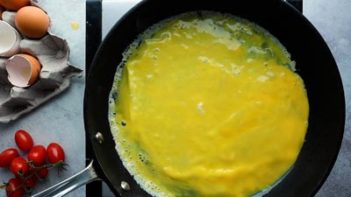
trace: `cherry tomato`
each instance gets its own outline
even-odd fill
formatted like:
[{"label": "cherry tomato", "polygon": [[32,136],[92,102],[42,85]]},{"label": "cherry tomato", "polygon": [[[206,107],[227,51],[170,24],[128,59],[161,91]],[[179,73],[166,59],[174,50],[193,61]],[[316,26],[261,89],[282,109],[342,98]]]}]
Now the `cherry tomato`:
[{"label": "cherry tomato", "polygon": [[37,146],[33,146],[33,147],[28,154],[28,160],[34,162],[32,163],[36,166],[40,166],[44,164],[46,160],[47,155],[45,147],[41,145],[35,145]]},{"label": "cherry tomato", "polygon": [[59,162],[64,162],[65,158],[65,154],[63,149],[59,144],[55,143],[51,143],[47,148],[47,155],[49,163],[54,164],[58,163]]},{"label": "cherry tomato", "polygon": [[16,178],[13,178],[9,180],[7,185],[6,187],[6,191],[7,197],[22,197],[24,195],[24,191],[22,183],[20,179]]},{"label": "cherry tomato", "polygon": [[27,190],[30,190],[34,188],[37,183],[38,179],[36,176],[33,176],[29,178],[24,181],[24,184]]},{"label": "cherry tomato", "polygon": [[17,176],[22,177],[28,174],[29,171],[29,167],[26,160],[25,159],[21,157],[17,157],[12,161],[10,165],[10,169],[13,174]]},{"label": "cherry tomato", "polygon": [[49,173],[49,172],[48,168],[44,168],[40,170],[37,172],[38,177],[41,179],[43,179],[47,177]]},{"label": "cherry tomato", "polygon": [[18,130],[15,134],[15,141],[18,147],[22,150],[26,152],[28,152],[33,146],[33,140],[31,136],[27,131],[23,130]]},{"label": "cherry tomato", "polygon": [[0,154],[0,167],[9,167],[9,166],[14,158],[19,157],[19,153],[18,153],[17,149],[14,148],[10,148],[5,150],[1,153]]}]

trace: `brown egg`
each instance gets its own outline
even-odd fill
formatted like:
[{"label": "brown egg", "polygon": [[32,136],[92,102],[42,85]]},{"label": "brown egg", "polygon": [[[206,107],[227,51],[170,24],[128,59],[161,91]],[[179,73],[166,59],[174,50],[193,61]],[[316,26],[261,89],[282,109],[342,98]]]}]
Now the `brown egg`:
[{"label": "brown egg", "polygon": [[44,11],[37,7],[31,6],[27,6],[22,8],[17,12],[15,19],[15,23],[17,28],[21,33],[27,37],[37,39],[42,37],[47,33],[49,25],[50,22],[49,17]]},{"label": "brown egg", "polygon": [[26,54],[17,54],[9,59],[6,64],[6,68],[8,75],[8,79],[11,84],[17,87],[21,87],[23,88],[28,87],[32,85],[38,80],[40,73],[41,69],[41,65],[39,61],[34,57],[30,55]]},{"label": "brown egg", "polygon": [[21,8],[30,4],[30,1],[28,0],[0,0],[0,5],[8,10],[15,11],[19,10]]}]

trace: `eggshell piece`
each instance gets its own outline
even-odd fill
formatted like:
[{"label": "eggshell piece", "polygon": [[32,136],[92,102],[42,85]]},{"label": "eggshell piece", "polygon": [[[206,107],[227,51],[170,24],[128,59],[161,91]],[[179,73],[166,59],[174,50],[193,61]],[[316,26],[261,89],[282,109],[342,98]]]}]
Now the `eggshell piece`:
[{"label": "eggshell piece", "polygon": [[19,47],[21,38],[20,34],[18,33],[16,29],[15,29],[5,21],[0,21],[0,57],[10,57],[15,54],[19,51]]},{"label": "eggshell piece", "polygon": [[6,68],[8,75],[8,79],[11,84],[17,87],[19,87],[23,88],[28,87],[32,85],[38,80],[41,68],[40,62],[34,57],[30,55],[24,54],[19,54],[12,57],[8,60],[6,64]]},{"label": "eggshell piece", "polygon": [[27,37],[31,38],[36,39],[40,38],[47,34],[50,22],[49,17],[44,11],[37,7],[33,6],[28,6],[21,8],[17,13],[15,19],[15,23],[17,28],[21,33]]},{"label": "eggshell piece", "polygon": [[0,0],[0,5],[8,10],[15,11],[16,11],[23,7],[30,5],[30,0]]}]

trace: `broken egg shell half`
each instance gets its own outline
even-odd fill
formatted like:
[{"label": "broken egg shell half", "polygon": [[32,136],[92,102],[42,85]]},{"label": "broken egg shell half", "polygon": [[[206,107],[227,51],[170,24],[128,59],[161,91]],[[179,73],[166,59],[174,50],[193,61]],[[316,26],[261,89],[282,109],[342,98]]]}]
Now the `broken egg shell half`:
[{"label": "broken egg shell half", "polygon": [[19,87],[23,88],[28,87],[32,85],[38,80],[41,68],[41,65],[39,61],[34,57],[30,55],[24,54],[19,54],[10,58],[6,63],[6,68],[8,75],[8,79],[11,84],[17,87]]},{"label": "broken egg shell half", "polygon": [[20,35],[15,28],[14,28],[6,22],[4,21],[0,21],[0,57],[10,57],[15,54],[19,52],[19,47],[21,39],[21,37]]}]

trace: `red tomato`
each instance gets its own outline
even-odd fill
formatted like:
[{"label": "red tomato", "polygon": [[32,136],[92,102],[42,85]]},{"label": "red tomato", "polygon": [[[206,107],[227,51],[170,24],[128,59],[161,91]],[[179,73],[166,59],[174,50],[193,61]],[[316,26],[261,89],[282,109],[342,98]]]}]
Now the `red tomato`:
[{"label": "red tomato", "polygon": [[47,148],[47,155],[49,163],[54,164],[58,163],[59,162],[64,162],[65,158],[65,154],[63,149],[59,144],[55,143],[51,143]]},{"label": "red tomato", "polygon": [[33,146],[33,147],[28,154],[28,160],[34,162],[32,163],[36,166],[40,166],[44,164],[46,160],[46,150],[44,146],[40,145],[35,145],[37,146]]},{"label": "red tomato", "polygon": [[22,177],[28,174],[29,171],[29,167],[26,160],[25,159],[21,157],[17,157],[12,161],[10,165],[10,169],[13,174],[17,176]]},{"label": "red tomato", "polygon": [[15,134],[15,141],[18,147],[22,150],[26,152],[28,152],[33,146],[33,140],[31,136],[27,131],[23,130],[18,130]]},{"label": "red tomato", "polygon": [[48,176],[49,172],[48,168],[44,168],[42,169],[37,172],[38,177],[42,179],[46,178]]},{"label": "red tomato", "polygon": [[10,148],[5,150],[1,153],[0,154],[0,167],[9,167],[9,166],[14,158],[19,157],[19,153],[18,153],[17,149],[13,148]]},{"label": "red tomato", "polygon": [[10,179],[6,187],[6,191],[7,197],[22,197],[24,195],[24,191],[22,183],[20,179],[16,178],[11,178],[13,179]]},{"label": "red tomato", "polygon": [[34,188],[37,183],[38,179],[36,176],[32,176],[31,178],[25,180],[24,183],[25,186],[27,190],[30,190]]}]

